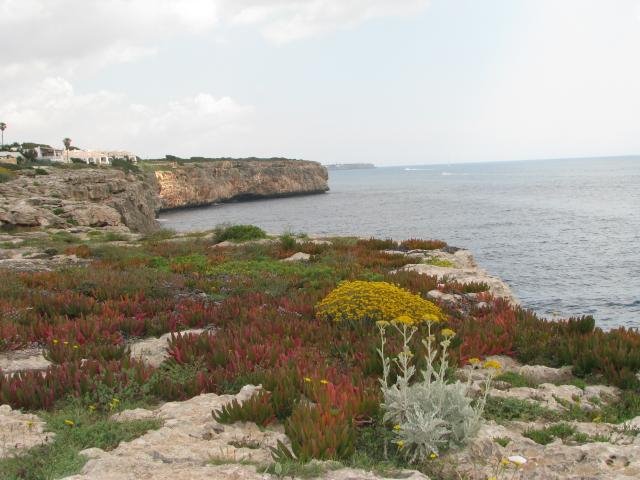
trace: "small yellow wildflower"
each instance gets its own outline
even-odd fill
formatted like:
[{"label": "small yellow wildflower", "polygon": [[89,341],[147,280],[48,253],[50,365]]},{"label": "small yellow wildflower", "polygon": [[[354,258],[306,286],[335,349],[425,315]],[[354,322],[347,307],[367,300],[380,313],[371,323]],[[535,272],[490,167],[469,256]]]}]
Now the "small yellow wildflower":
[{"label": "small yellow wildflower", "polygon": [[379,328],[383,329],[389,326],[390,324],[391,323],[385,320],[380,320],[376,322],[376,324]]},{"label": "small yellow wildflower", "polygon": [[96,405],[92,404],[88,406],[88,410],[92,412],[96,410]]},{"label": "small yellow wildflower", "polygon": [[329,383],[328,380],[324,379],[320,380],[321,385],[322,384],[326,384],[325,385]]},{"label": "small yellow wildflower", "polygon": [[510,464],[509,460],[505,458],[504,457],[501,461],[501,465],[505,466]]},{"label": "small yellow wildflower", "polygon": [[422,317],[422,321],[426,323],[436,323],[440,321],[440,319],[437,315],[433,314],[427,314]]},{"label": "small yellow wildflower", "polygon": [[398,423],[396,426],[395,424],[393,428],[395,431],[399,431],[401,428],[401,427]]},{"label": "small yellow wildflower", "polygon": [[449,338],[455,336],[456,332],[451,329],[447,328],[444,328],[441,332],[442,336],[446,338]]},{"label": "small yellow wildflower", "polygon": [[64,424],[70,427],[73,427],[75,425],[74,421],[73,421],[69,419],[65,419],[64,422]]},{"label": "small yellow wildflower", "polygon": [[436,452],[432,452],[429,457],[429,458],[433,460],[434,459],[438,458],[438,454]]},{"label": "small yellow wildflower", "polygon": [[32,421],[27,421],[27,423],[26,424],[28,429],[31,430],[33,428],[34,424],[34,422]]},{"label": "small yellow wildflower", "polygon": [[415,323],[413,319],[410,316],[406,315],[401,315],[393,320],[394,322],[406,325],[412,325]]},{"label": "small yellow wildflower", "polygon": [[312,382],[311,381],[311,378],[307,377],[304,377],[304,381],[308,383]]},{"label": "small yellow wildflower", "polygon": [[52,343],[55,345],[59,343],[59,341],[57,339],[53,339]]},{"label": "small yellow wildflower", "polygon": [[592,421],[595,423],[599,423],[602,422],[602,417],[600,416],[595,417]]},{"label": "small yellow wildflower", "polygon": [[77,345],[73,345],[73,349],[77,349],[80,347]]},{"label": "small yellow wildflower", "polygon": [[64,345],[68,345],[70,343],[68,341],[64,341],[63,343]]},{"label": "small yellow wildflower", "polygon": [[475,357],[468,359],[469,364],[470,364],[473,366],[475,366],[481,363],[481,361],[479,358]]},{"label": "small yellow wildflower", "polygon": [[495,360],[487,360],[484,364],[484,368],[498,370],[502,368],[502,367],[501,363]]},{"label": "small yellow wildflower", "polygon": [[397,444],[399,449],[402,449],[404,446],[404,441],[400,440],[395,443]]}]

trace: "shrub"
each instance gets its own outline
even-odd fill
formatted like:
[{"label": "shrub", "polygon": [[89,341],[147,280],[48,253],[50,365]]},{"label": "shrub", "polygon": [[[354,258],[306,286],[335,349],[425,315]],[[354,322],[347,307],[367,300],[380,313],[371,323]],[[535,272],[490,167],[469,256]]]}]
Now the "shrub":
[{"label": "shrub", "polygon": [[141,171],[139,167],[130,161],[125,159],[116,158],[112,160],[111,166],[115,168],[119,169],[127,173],[133,172],[134,173],[138,173]]},{"label": "shrub", "polygon": [[376,251],[381,250],[393,250],[398,248],[398,243],[391,239],[385,239],[385,240],[373,238],[365,239],[358,240],[357,245],[363,247],[367,249]]},{"label": "shrub", "polygon": [[404,241],[400,243],[400,248],[404,250],[434,250],[441,249],[447,246],[446,242],[438,240],[428,240],[416,239],[412,238]]},{"label": "shrub", "polygon": [[266,238],[266,232],[254,225],[235,225],[223,229],[217,232],[216,237],[216,242],[229,241],[234,241],[239,242]]},{"label": "shrub", "polygon": [[16,177],[16,174],[12,171],[7,168],[4,167],[0,167],[0,183],[6,182],[12,180]]},{"label": "shrub", "polygon": [[286,233],[288,234],[283,234],[280,238],[280,245],[281,249],[288,252],[293,250],[298,247],[298,243],[296,238],[292,234]]},{"label": "shrub", "polygon": [[573,436],[576,432],[576,427],[565,423],[558,423],[542,429],[532,429],[526,430],[523,434],[523,436],[529,438],[539,444],[546,445],[552,442],[556,438],[564,439]]},{"label": "shrub", "polygon": [[[436,344],[429,323],[428,336],[422,342],[426,349],[426,369],[421,372],[423,379],[414,381],[416,367],[412,361],[413,355],[409,347],[411,339],[417,331],[416,327],[394,324],[394,328],[402,335],[403,348],[397,356],[392,358],[387,357],[385,352],[386,328],[385,324],[380,324],[381,344],[379,352],[383,365],[383,374],[380,382],[384,400],[382,407],[384,414],[384,421],[392,424],[397,437],[396,444],[410,462],[422,462],[443,450],[463,444],[477,432],[491,382],[492,374],[487,377],[484,395],[474,406],[468,392],[471,384],[464,384],[458,381],[450,383],[446,380],[448,365],[447,351],[455,334],[453,331],[443,332],[444,338],[440,343],[440,347]],[[394,383],[389,383],[393,364],[399,371]]]},{"label": "shrub", "polygon": [[317,315],[319,319],[338,322],[377,321],[391,321],[402,316],[408,316],[416,322],[429,321],[435,322],[443,320],[444,316],[440,308],[428,301],[408,291],[386,282],[344,281],[316,306]]}]

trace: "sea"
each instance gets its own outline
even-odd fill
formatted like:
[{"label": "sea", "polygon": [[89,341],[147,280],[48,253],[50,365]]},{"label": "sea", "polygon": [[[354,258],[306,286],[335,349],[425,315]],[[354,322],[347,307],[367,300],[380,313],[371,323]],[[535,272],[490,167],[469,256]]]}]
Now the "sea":
[{"label": "sea", "polygon": [[415,238],[442,239],[451,245],[471,250],[480,266],[508,283],[522,305],[550,319],[592,314],[601,328],[640,327],[640,157],[617,157],[613,158],[547,160],[394,167],[379,167],[374,169],[330,171],[329,181],[330,191],[325,194],[233,203],[163,213],[160,217],[163,226],[180,231],[203,230],[222,224],[256,224],[271,233],[287,232],[320,235],[351,235],[398,239]]}]

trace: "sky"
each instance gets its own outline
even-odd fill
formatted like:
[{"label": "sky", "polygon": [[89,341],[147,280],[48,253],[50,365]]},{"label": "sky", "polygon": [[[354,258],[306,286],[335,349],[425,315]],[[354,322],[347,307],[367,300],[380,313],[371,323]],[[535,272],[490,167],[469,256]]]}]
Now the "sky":
[{"label": "sky", "polygon": [[61,146],[64,136],[81,148],[130,150],[145,158],[177,156],[290,157],[330,163],[370,162],[380,166],[640,154],[640,0],[0,0],[0,121],[6,122],[5,141],[36,141]]}]

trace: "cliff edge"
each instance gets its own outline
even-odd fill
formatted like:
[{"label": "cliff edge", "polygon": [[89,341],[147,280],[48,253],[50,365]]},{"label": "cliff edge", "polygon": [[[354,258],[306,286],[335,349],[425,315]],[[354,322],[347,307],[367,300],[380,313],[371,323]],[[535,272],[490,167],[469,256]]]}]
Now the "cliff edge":
[{"label": "cliff edge", "polygon": [[116,227],[125,226],[132,230],[146,233],[159,229],[155,217],[160,204],[153,175],[140,173],[132,174],[113,168],[93,168],[71,169],[55,167],[46,167],[35,170],[18,171],[15,179],[0,184],[0,226],[65,228],[76,226],[101,227]]},{"label": "cliff edge", "polygon": [[284,159],[262,160],[221,160],[186,163],[155,171],[161,205],[161,209],[168,209],[201,206],[230,201],[320,193],[328,190],[328,174],[326,168],[316,162]]},{"label": "cliff edge", "polygon": [[328,190],[326,169],[317,162],[277,159],[261,160],[249,159],[245,160],[219,160],[178,163],[160,162],[148,166],[156,171],[125,172],[115,168],[65,168],[57,166],[17,170],[11,180],[0,183],[0,227],[37,227],[68,228],[77,226],[88,227],[126,227],[132,231],[147,233],[157,230],[156,213],[162,209],[192,207],[237,200],[321,193]]}]

